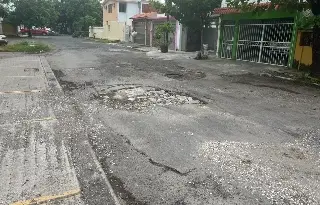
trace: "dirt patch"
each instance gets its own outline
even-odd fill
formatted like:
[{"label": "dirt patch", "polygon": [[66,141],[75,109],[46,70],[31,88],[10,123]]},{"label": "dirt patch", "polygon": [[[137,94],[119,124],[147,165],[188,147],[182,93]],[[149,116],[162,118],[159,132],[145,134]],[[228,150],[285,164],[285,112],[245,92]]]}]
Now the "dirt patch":
[{"label": "dirt patch", "polygon": [[[92,87],[93,85],[93,83],[91,82],[83,82],[81,83],[69,81],[63,79],[63,77],[66,75],[60,70],[53,70],[53,72],[62,88],[64,92],[68,92],[79,89],[85,89],[87,87]],[[51,81],[56,79],[49,79]]]},{"label": "dirt patch", "polygon": [[[262,75],[258,76],[251,73],[245,73],[247,74],[233,75],[223,74],[219,76],[234,83],[249,85],[257,87],[271,88],[272,89],[279,90],[290,93],[295,94],[300,94],[299,92],[283,87],[287,85],[295,86],[296,84],[293,83],[293,81],[283,81],[285,80],[275,78],[271,76]],[[281,86],[276,86],[276,85],[280,85]]]},{"label": "dirt patch", "polygon": [[53,72],[57,79],[58,79],[65,76],[65,74],[60,70],[58,70],[52,69]]},{"label": "dirt patch", "polygon": [[171,72],[169,72],[165,74],[166,77],[178,80],[194,80],[201,79],[206,77],[206,74],[204,72],[200,71],[192,71],[188,70],[190,71]]},{"label": "dirt patch", "polygon": [[143,110],[150,107],[158,105],[159,106],[173,105],[192,104],[206,104],[205,102],[197,98],[186,93],[176,92],[155,87],[135,85],[118,85],[108,88],[110,89],[101,89],[98,93],[98,97],[103,103],[108,105],[111,109],[118,109],[136,111]]},{"label": "dirt patch", "polygon": [[39,72],[39,68],[26,68],[25,67],[24,72]]}]

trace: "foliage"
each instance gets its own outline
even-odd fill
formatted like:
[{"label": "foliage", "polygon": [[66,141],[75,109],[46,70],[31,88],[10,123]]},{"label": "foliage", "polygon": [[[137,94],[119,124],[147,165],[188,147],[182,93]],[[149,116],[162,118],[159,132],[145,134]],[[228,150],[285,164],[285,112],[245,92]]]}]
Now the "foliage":
[{"label": "foliage", "polygon": [[94,17],[90,16],[86,15],[88,16],[80,17],[79,20],[73,22],[72,27],[74,28],[72,29],[78,31],[82,30],[86,30],[91,26],[95,25],[95,23],[96,19]]},{"label": "foliage", "polygon": [[76,31],[83,30],[87,31],[89,26],[94,26],[92,25],[98,26],[102,24],[102,9],[99,0],[62,0],[58,8],[60,15],[57,24],[60,30],[65,33],[67,30]]},{"label": "foliage", "polygon": [[51,49],[48,45],[41,43],[36,43],[32,44],[29,42],[25,41],[14,44],[10,45],[9,45],[2,47],[0,47],[0,52],[19,52],[34,53],[38,53],[47,52],[51,50]]},{"label": "foliage", "polygon": [[81,37],[89,37],[89,32],[87,31],[75,31],[72,35],[72,37],[76,38]]},{"label": "foliage", "polygon": [[181,23],[189,28],[199,31],[203,30],[203,28],[210,26],[215,19],[210,15],[214,8],[218,8],[221,4],[221,0],[171,0],[165,5],[158,2],[154,0],[152,0],[151,3],[153,7],[154,7],[162,13],[167,13],[174,17]]},{"label": "foliage", "polygon": [[98,26],[102,24],[102,9],[99,0],[4,0],[0,0],[0,13],[4,1],[8,2],[12,1],[13,7],[14,9],[7,15],[5,21],[15,25],[24,25],[29,28],[33,26],[40,27],[50,27],[57,31],[61,33],[66,33],[74,31],[87,31],[89,26],[97,25]]},{"label": "foliage", "polygon": [[297,21],[297,25],[299,29],[312,29],[314,25],[318,25],[316,26],[320,27],[320,16],[316,16],[312,15],[313,16],[301,16]]},{"label": "foliage", "polygon": [[163,45],[169,46],[168,45],[172,42],[166,42],[166,36],[167,32],[169,34],[174,32],[174,26],[169,22],[165,22],[167,23],[163,23],[157,26],[155,34],[156,44],[160,46]]},{"label": "foliage", "polygon": [[2,17],[2,18],[7,16],[9,12],[9,5],[11,2],[11,0],[0,0],[0,17]]},{"label": "foliage", "polygon": [[249,11],[258,12],[277,9],[279,10],[292,11],[292,12],[301,11],[308,9],[312,9],[311,10],[314,15],[320,15],[320,0],[309,0],[305,1],[297,0],[271,0],[267,2],[269,3],[260,4],[261,0],[256,1],[246,0],[227,0],[228,6],[238,8],[244,11]]},{"label": "foliage", "polygon": [[204,28],[208,28],[215,20],[213,16],[211,15],[213,10],[220,7],[221,3],[221,0],[166,0],[166,4],[162,4],[155,0],[151,0],[152,6],[162,13],[166,13],[172,16],[182,24],[195,32],[201,34],[201,41],[199,42],[202,49],[203,41],[203,32]]},{"label": "foliage", "polygon": [[12,24],[18,25],[22,24],[29,28],[33,27],[31,26],[42,27],[49,26],[55,23],[57,19],[59,14],[55,9],[55,4],[59,1],[37,0],[15,0],[14,3],[15,10],[11,13],[9,18]]}]

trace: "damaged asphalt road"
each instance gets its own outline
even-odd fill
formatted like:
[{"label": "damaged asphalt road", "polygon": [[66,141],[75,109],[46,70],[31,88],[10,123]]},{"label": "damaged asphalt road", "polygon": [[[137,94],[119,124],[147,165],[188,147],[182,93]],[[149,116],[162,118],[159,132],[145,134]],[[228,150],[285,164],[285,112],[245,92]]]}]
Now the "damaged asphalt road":
[{"label": "damaged asphalt road", "polygon": [[101,44],[87,40],[64,37],[49,37],[41,40],[55,45],[58,50],[45,56],[61,88],[57,86],[41,96],[52,110],[56,120],[52,126],[55,133],[55,145],[64,147],[75,174],[69,179],[81,190],[80,199],[71,202],[56,201],[55,204],[129,204],[133,205],[146,204],[192,205],[203,204],[320,204],[320,158],[319,154],[320,120],[320,89],[266,76],[260,74],[265,72],[268,66],[216,59],[205,61],[186,59],[165,60],[121,46]]}]

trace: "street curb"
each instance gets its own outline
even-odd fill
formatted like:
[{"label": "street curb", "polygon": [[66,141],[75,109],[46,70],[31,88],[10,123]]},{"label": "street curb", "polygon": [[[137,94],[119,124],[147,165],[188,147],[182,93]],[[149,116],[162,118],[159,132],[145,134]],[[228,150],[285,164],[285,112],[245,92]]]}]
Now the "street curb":
[{"label": "street curb", "polygon": [[50,89],[59,90],[57,91],[62,92],[62,89],[51,68],[48,62],[45,57],[46,56],[40,56],[40,62],[42,67],[44,71],[45,76],[47,80],[48,88]]},{"label": "street curb", "polygon": [[88,147],[91,157],[92,157],[95,164],[97,168],[101,175],[101,176],[107,185],[109,192],[112,197],[115,204],[116,205],[121,205],[121,204],[110,182],[99,161],[96,155],[89,142],[87,141],[85,141],[84,144]]}]

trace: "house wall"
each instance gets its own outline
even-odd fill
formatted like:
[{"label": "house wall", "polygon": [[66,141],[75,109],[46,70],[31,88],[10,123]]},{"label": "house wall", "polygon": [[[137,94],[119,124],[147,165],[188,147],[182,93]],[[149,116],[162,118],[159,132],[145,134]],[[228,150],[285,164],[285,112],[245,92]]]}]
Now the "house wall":
[{"label": "house wall", "polygon": [[125,27],[126,27],[125,23],[121,23],[116,21],[109,21],[107,25],[106,23],[103,28],[104,28],[103,37],[103,39],[116,40],[124,41],[125,39]]},{"label": "house wall", "polygon": [[[103,24],[104,24],[108,21],[117,21],[118,19],[118,3],[115,1],[110,1],[105,5],[103,7]],[[114,4],[113,8],[112,9],[112,13],[108,13],[108,8],[107,8],[109,4]]]},{"label": "house wall", "polygon": [[179,51],[177,50],[181,51],[181,41],[182,25],[178,22],[180,21],[176,21],[176,25],[175,38],[175,50],[176,50]]},{"label": "house wall", "polygon": [[[136,2],[127,2],[127,6],[126,13],[122,12],[121,11],[120,13],[118,9],[119,15],[118,13],[118,20],[119,22],[123,22],[127,23],[127,25],[131,26],[132,24],[132,19],[129,19],[135,15],[140,13],[140,8],[139,10],[138,3]],[[119,8],[119,6],[117,7]]]},{"label": "house wall", "polygon": [[181,46],[180,50],[182,51],[186,51],[187,49],[187,38],[188,28],[183,26],[184,25],[181,25],[181,29],[180,42],[180,48]]},{"label": "house wall", "polygon": [[89,30],[89,37],[93,38],[95,35],[95,38],[101,39],[116,40],[125,41],[125,30],[126,26],[125,23],[121,23],[114,21],[109,21],[107,25],[106,23],[103,27],[90,27]]},{"label": "house wall", "polygon": [[297,35],[297,39],[295,51],[294,62],[295,62],[294,65],[295,68],[299,68],[300,69],[307,68],[312,65],[312,47],[310,46],[300,46],[301,35],[302,31],[299,31]]}]

